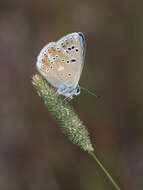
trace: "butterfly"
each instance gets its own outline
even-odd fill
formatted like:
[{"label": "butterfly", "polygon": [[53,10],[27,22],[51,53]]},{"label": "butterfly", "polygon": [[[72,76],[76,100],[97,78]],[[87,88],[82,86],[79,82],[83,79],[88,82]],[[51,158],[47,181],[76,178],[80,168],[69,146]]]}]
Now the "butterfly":
[{"label": "butterfly", "polygon": [[71,99],[74,95],[76,96],[80,94],[80,87],[78,84],[82,71],[84,63],[85,55],[85,42],[84,35],[80,32],[75,32],[67,35],[63,37],[56,42],[51,42],[46,45],[41,51],[37,58],[37,62],[36,64],[37,68],[40,73],[51,85],[57,89],[58,94],[59,94]]}]

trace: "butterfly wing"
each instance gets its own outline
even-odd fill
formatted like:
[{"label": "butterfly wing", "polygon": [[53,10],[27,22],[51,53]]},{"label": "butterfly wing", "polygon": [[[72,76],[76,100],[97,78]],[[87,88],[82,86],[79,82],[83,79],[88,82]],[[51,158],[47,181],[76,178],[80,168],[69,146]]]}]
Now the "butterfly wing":
[{"label": "butterfly wing", "polygon": [[57,69],[58,61],[60,66],[61,65],[60,61],[61,63],[60,56],[59,58],[61,52],[59,48],[57,51],[56,46],[56,42],[51,42],[45,46],[41,51],[37,59],[37,61],[36,65],[38,70],[45,79],[52,85],[57,88],[61,85],[62,81],[62,79],[60,79],[58,75]]},{"label": "butterfly wing", "polygon": [[85,39],[83,33],[79,32],[78,35],[79,33],[81,47],[82,57],[81,71],[82,74],[83,65],[84,67],[85,53],[86,49],[85,44]]},{"label": "butterfly wing", "polygon": [[77,86],[82,70],[84,62],[85,50],[85,46],[83,34],[79,33],[72,33],[65,36],[58,41],[56,42],[52,42],[45,46],[40,53],[38,57],[37,63],[37,67],[39,71],[46,79],[52,85],[57,88],[62,88],[63,85],[74,88]]}]

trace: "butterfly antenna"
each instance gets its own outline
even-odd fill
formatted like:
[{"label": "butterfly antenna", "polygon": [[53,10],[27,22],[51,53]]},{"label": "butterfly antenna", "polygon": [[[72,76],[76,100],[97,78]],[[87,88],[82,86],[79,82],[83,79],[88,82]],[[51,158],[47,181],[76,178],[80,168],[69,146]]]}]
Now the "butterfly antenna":
[{"label": "butterfly antenna", "polygon": [[80,88],[86,91],[90,94],[96,97],[96,98],[100,98],[100,96],[98,96],[95,94],[91,92],[87,89],[83,87],[79,86],[82,87]]}]

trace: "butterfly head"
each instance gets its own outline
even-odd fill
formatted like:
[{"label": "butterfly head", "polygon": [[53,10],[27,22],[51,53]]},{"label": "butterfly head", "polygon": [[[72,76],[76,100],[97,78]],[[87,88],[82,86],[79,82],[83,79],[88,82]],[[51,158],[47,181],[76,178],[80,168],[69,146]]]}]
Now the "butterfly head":
[{"label": "butterfly head", "polygon": [[59,87],[57,91],[58,93],[58,94],[68,97],[72,99],[73,96],[78,96],[80,93],[80,87],[78,84],[77,87],[73,88],[74,87],[68,87],[64,85],[62,85],[61,87],[60,85],[60,89]]}]

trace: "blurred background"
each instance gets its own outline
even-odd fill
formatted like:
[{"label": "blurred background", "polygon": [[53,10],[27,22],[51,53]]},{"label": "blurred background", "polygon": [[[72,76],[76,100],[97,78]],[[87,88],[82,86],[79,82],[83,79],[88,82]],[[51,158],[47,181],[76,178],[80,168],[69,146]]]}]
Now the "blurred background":
[{"label": "blurred background", "polygon": [[119,1],[107,0],[91,0],[87,1],[75,0],[70,1],[64,0],[22,0],[1,0],[0,3],[0,117],[0,190],[96,190],[108,190],[115,189],[90,156],[79,148],[71,143],[66,136],[63,135],[58,124],[50,114],[41,99],[37,94],[31,83],[31,78],[33,74],[37,73],[35,66],[37,56],[42,47],[50,41],[56,41],[63,36],[72,32],[83,32],[85,36],[87,47],[85,63],[80,82],[81,85],[103,97],[99,100],[83,91],[80,96],[74,98],[70,103],[89,130],[96,153],[105,166],[123,190],[143,190],[143,89],[142,85],[143,77],[143,13],[142,9],[143,5],[142,1],[130,0]]}]

